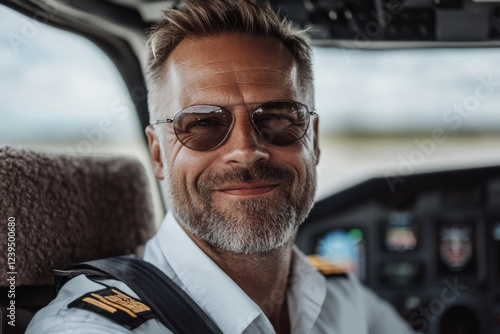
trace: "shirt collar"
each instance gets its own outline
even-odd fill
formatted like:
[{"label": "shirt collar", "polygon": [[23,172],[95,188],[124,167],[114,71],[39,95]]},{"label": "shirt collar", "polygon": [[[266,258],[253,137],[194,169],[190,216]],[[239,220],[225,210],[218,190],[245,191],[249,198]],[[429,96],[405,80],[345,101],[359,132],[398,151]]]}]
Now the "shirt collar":
[{"label": "shirt collar", "polygon": [[326,278],[316,270],[309,262],[304,254],[294,245],[292,257],[290,282],[287,294],[288,306],[291,325],[292,330],[292,334],[297,333],[310,333],[320,314],[325,301],[327,292],[326,285]]}]

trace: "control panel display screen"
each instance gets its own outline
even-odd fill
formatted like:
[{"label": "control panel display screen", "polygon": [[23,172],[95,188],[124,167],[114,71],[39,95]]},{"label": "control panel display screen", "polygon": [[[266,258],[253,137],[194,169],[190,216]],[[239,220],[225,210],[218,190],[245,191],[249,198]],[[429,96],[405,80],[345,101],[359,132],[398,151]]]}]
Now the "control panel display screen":
[{"label": "control panel display screen", "polygon": [[366,249],[364,236],[362,230],[358,228],[354,228],[350,229],[335,229],[321,236],[317,244],[316,253],[330,262],[339,267],[345,272],[350,272],[356,274],[363,282],[366,278]]},{"label": "control panel display screen", "polygon": [[495,241],[500,241],[500,222],[496,222],[493,226],[492,234]]},{"label": "control panel display screen", "polygon": [[381,267],[381,271],[382,281],[386,283],[397,285],[402,285],[413,284],[417,283],[421,280],[422,276],[422,267],[421,263],[417,262],[405,261],[396,261],[392,262],[384,262]]},{"label": "control panel display screen", "polygon": [[500,220],[499,220],[493,224],[492,229],[492,235],[497,258],[496,259],[497,274],[499,278],[500,276],[500,264],[499,266],[500,260]]},{"label": "control panel display screen", "polygon": [[440,264],[439,269],[441,273],[459,272],[472,273],[476,272],[476,261],[475,226],[471,223],[465,223],[457,224],[449,223],[440,225],[438,231],[439,244],[438,244]]},{"label": "control panel display screen", "polygon": [[412,217],[410,213],[402,212],[394,212],[389,215],[388,220],[385,224],[384,233],[384,244],[386,249],[390,251],[404,252],[413,250],[417,247],[419,235],[418,230],[418,225],[412,221]]}]

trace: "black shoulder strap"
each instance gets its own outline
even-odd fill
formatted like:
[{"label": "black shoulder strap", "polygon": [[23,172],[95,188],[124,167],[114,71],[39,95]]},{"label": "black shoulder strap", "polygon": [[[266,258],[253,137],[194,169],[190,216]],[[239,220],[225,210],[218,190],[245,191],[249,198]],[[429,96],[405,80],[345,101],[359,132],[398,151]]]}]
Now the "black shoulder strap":
[{"label": "black shoulder strap", "polygon": [[[196,333],[207,334],[212,333],[223,334],[217,326],[191,298],[167,276],[153,265],[139,258],[130,256],[122,256],[85,262],[69,266],[65,271],[56,271],[57,276],[75,276],[79,274],[84,274],[88,276],[111,278],[120,280],[136,293],[141,300],[150,307],[163,324],[175,334]],[[56,285],[61,286],[62,279]]]}]

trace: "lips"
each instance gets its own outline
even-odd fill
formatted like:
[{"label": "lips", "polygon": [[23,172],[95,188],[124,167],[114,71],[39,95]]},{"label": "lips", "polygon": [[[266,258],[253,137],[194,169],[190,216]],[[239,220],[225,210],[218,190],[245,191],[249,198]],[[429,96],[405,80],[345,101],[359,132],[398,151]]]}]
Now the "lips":
[{"label": "lips", "polygon": [[239,196],[256,196],[265,194],[271,191],[278,186],[277,184],[264,182],[254,182],[250,183],[233,184],[217,190],[222,193],[229,194]]}]

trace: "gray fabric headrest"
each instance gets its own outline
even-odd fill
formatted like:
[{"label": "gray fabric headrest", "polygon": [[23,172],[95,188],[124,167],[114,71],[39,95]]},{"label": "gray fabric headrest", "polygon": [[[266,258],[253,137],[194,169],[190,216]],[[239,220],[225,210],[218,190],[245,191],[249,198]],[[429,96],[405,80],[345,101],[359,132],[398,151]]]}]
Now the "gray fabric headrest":
[{"label": "gray fabric headrest", "polygon": [[8,219],[12,216],[15,220],[15,268],[17,272],[16,285],[38,285],[53,284],[54,280],[51,269],[63,269],[70,264],[92,259],[133,253],[151,236],[154,230],[152,202],[144,169],[141,163],[133,158],[113,156],[83,156],[47,153],[4,146],[0,148],[0,234],[2,238],[0,245],[0,285],[7,285],[7,253]]}]

